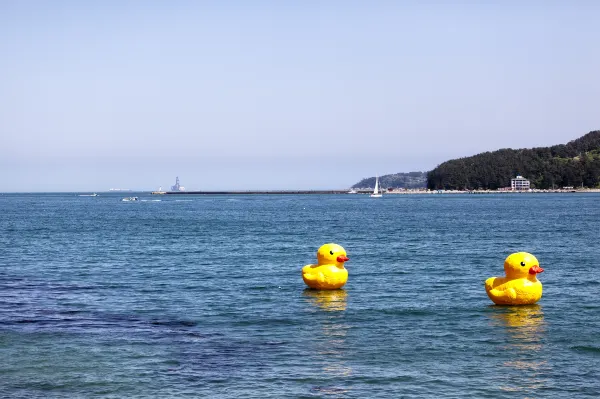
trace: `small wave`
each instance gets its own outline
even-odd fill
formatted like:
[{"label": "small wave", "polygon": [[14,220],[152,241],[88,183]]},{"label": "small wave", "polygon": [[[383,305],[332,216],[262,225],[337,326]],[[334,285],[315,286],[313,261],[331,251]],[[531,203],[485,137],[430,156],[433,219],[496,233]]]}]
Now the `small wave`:
[{"label": "small wave", "polygon": [[159,202],[163,201],[159,199],[156,199],[152,200],[140,200],[140,202]]},{"label": "small wave", "polygon": [[348,392],[348,390],[347,389],[333,386],[313,386],[311,389],[312,392],[322,393],[325,394],[340,395]]},{"label": "small wave", "polygon": [[42,322],[42,320],[26,319],[22,319],[20,320],[16,320],[15,323],[18,324],[26,324],[37,323]]},{"label": "small wave", "polygon": [[405,316],[428,316],[435,315],[434,311],[423,309],[416,309],[412,308],[402,309],[392,308],[394,309],[382,309],[379,311],[386,315]]},{"label": "small wave", "polygon": [[194,200],[175,200],[175,202],[191,202]]},{"label": "small wave", "polygon": [[235,323],[238,326],[248,326],[259,325],[267,327],[270,326],[291,326],[304,324],[300,321],[295,319],[289,318],[275,318],[271,319],[255,318],[256,319],[244,320],[240,320]]},{"label": "small wave", "polygon": [[284,341],[268,341],[264,343],[264,345],[269,346],[278,346],[285,345],[288,343]]},{"label": "small wave", "polygon": [[596,354],[600,353],[600,347],[591,346],[583,345],[580,345],[576,346],[572,346],[570,349],[577,351],[584,352],[592,353],[596,353]]},{"label": "small wave", "polygon": [[196,338],[200,338],[205,339],[210,338],[214,335],[212,334],[208,334],[196,332],[189,332],[185,334],[186,336]]},{"label": "small wave", "polygon": [[248,288],[251,290],[256,290],[261,291],[269,289],[271,287],[265,286],[253,286]]},{"label": "small wave", "polygon": [[179,327],[192,327],[197,325],[198,323],[194,321],[190,320],[152,320],[149,324],[162,326]]}]

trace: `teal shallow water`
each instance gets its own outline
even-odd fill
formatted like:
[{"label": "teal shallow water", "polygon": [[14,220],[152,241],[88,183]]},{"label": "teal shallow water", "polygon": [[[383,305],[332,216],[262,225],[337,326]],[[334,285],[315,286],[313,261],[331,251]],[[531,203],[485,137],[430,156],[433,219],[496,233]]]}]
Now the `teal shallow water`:
[{"label": "teal shallow water", "polygon": [[[600,273],[597,268],[600,251],[600,194],[484,195],[390,195],[379,200],[360,195],[316,196],[139,196],[144,201],[129,203],[119,201],[121,196],[80,197],[74,194],[5,194],[0,196],[0,394],[9,397],[303,397],[391,398],[408,397],[596,397],[600,395]],[[487,277],[503,274],[503,261],[511,252],[530,251],[541,261],[544,296],[536,307],[493,307],[482,285]],[[303,265],[314,262],[317,247],[329,241],[343,245],[349,254],[349,281],[344,290],[322,293],[306,290],[299,271]]]}]

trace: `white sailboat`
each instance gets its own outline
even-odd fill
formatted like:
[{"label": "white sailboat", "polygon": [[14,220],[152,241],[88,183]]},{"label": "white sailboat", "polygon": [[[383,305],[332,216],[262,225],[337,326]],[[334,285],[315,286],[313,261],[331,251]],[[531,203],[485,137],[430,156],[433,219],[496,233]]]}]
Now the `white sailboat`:
[{"label": "white sailboat", "polygon": [[376,180],[375,187],[373,192],[370,196],[370,197],[377,198],[382,197],[382,195],[379,191],[378,176],[376,176]]}]

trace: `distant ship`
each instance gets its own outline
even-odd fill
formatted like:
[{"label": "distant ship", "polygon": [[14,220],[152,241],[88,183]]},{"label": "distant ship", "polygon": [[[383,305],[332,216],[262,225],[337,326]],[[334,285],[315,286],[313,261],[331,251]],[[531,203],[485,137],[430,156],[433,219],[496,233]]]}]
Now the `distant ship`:
[{"label": "distant ship", "polygon": [[[180,183],[178,176],[176,179],[175,185],[171,186],[171,192],[181,192],[185,191],[185,187],[181,186]],[[168,194],[166,193],[168,192],[163,191],[161,186],[158,191],[152,191],[151,194],[156,195]]]},{"label": "distant ship", "polygon": [[176,177],[176,181],[175,185],[171,186],[171,191],[174,192],[181,191],[185,191],[185,189],[184,187],[180,185],[179,179],[180,178]]}]

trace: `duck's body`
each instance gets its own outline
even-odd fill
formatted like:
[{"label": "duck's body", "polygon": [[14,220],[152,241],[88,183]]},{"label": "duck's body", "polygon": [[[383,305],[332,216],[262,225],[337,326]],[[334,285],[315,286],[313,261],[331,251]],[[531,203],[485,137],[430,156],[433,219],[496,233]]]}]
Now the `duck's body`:
[{"label": "duck's body", "polygon": [[344,262],[348,261],[344,248],[336,244],[330,244],[322,245],[317,252],[317,257],[318,263],[306,265],[302,269],[302,276],[306,285],[313,289],[328,290],[339,289],[347,283],[348,273],[344,266]]},{"label": "duck's body", "polygon": [[524,252],[521,252],[510,255],[506,260],[504,266],[506,277],[494,277],[488,278],[485,282],[485,288],[489,298],[496,304],[501,305],[524,305],[533,304],[540,300],[542,293],[542,283],[536,278],[537,274],[543,272],[543,269],[539,267],[539,262],[533,255]]},{"label": "duck's body", "polygon": [[535,282],[528,278],[508,279],[505,277],[492,277],[486,280],[485,284],[487,293],[489,297],[495,304],[508,305],[518,305],[533,304],[540,300],[542,295],[542,283],[534,276]]},{"label": "duck's body", "polygon": [[302,276],[304,281],[310,288],[330,290],[340,288],[346,284],[348,276],[348,272],[345,268],[341,269],[335,265],[315,265],[311,264],[303,267],[302,272]]}]

